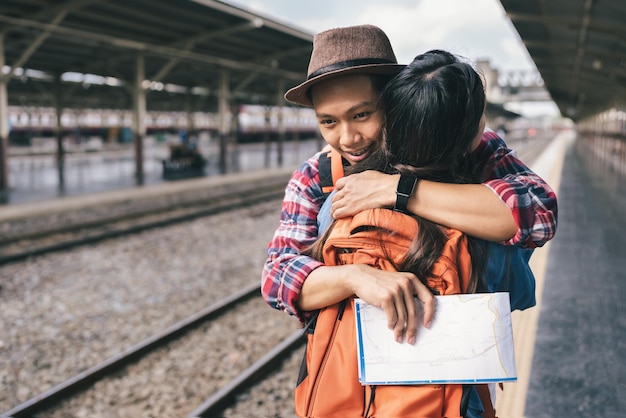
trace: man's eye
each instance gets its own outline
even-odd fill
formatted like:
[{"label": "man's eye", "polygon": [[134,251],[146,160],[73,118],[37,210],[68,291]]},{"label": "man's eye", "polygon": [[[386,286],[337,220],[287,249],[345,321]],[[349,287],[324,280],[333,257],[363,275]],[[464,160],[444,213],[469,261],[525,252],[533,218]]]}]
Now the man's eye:
[{"label": "man's eye", "polygon": [[370,113],[368,112],[360,112],[355,115],[355,119],[358,119],[367,117]]},{"label": "man's eye", "polygon": [[334,120],[330,119],[323,119],[325,120],[320,120],[319,123],[321,125],[329,125],[334,123]]}]

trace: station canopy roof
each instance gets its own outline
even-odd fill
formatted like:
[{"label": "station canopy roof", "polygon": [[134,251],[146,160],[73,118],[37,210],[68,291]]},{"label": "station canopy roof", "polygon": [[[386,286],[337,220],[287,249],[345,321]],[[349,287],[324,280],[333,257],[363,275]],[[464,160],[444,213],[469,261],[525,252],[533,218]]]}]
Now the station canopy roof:
[{"label": "station canopy roof", "polygon": [[535,63],[551,96],[564,116],[579,120],[615,106],[623,106],[626,102],[626,2],[622,0],[500,0],[503,6]]},{"label": "station canopy roof", "polygon": [[[5,65],[14,69],[7,87],[10,105],[54,106],[55,91],[61,92],[62,107],[130,109],[132,105],[137,56],[143,54],[145,65],[145,79],[150,81],[146,100],[148,110],[184,111],[189,110],[215,111],[222,72],[227,69],[232,103],[277,104],[282,91],[300,82],[305,76],[312,47],[313,35],[285,24],[218,1],[210,0],[0,0],[0,31],[3,35]],[[55,84],[55,74],[62,80]]]}]

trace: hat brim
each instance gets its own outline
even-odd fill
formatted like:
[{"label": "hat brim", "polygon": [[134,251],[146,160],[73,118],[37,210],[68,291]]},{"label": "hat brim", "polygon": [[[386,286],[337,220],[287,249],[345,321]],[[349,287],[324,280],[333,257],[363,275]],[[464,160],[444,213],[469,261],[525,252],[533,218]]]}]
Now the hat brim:
[{"label": "hat brim", "polygon": [[324,80],[334,77],[353,73],[358,74],[382,74],[395,75],[407,66],[403,64],[369,64],[367,65],[357,66],[328,72],[307,80],[304,82],[288,90],[284,95],[285,99],[293,103],[308,107],[314,107],[307,93],[312,86]]}]

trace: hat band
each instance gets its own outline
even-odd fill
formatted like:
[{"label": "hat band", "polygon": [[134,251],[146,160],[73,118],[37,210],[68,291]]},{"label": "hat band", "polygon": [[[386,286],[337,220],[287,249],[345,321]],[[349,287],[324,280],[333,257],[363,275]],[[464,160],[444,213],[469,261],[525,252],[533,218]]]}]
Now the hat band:
[{"label": "hat band", "polygon": [[366,65],[387,64],[398,64],[391,60],[384,59],[364,58],[365,59],[350,60],[332,64],[321,68],[308,75],[307,80],[309,80],[316,77],[329,72],[340,70],[348,68]]}]

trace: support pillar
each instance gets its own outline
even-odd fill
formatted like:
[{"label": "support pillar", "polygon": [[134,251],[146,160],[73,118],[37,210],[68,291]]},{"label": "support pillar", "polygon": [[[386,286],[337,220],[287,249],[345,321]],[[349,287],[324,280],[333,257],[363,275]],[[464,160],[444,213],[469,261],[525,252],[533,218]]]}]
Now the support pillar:
[{"label": "support pillar", "polygon": [[56,120],[56,133],[55,131],[57,149],[56,154],[56,160],[58,179],[58,186],[59,194],[63,196],[65,189],[64,165],[65,159],[65,153],[63,141],[63,135],[62,116],[63,110],[61,82],[61,75],[56,72],[54,80],[54,97]]},{"label": "support pillar", "polygon": [[138,54],[136,61],[136,70],[134,86],[133,115],[134,146],[135,154],[135,179],[137,185],[144,185],[144,170],[143,163],[144,157],[143,146],[143,142],[146,132],[145,120],[146,112],[146,103],[145,90],[142,85],[145,79],[145,62],[143,54]]},{"label": "support pillar", "polygon": [[278,167],[282,167],[284,158],[283,159],[283,154],[285,138],[286,128],[285,130],[284,117],[285,104],[284,95],[285,85],[284,80],[279,80],[278,87],[277,97],[278,117],[277,124],[278,122],[277,158],[277,163]]},{"label": "support pillar", "polygon": [[296,156],[298,152],[299,154],[300,140],[301,118],[298,109],[290,108],[293,113],[295,117],[293,117],[294,123],[292,130],[292,142],[296,151]]},{"label": "support pillar", "polygon": [[8,98],[7,87],[8,79],[2,75],[2,69],[5,63],[4,50],[4,33],[0,33],[0,203],[6,203],[8,200],[9,186],[8,163],[8,144],[9,128],[8,123],[9,119],[8,108]]},{"label": "support pillar", "polygon": [[187,91],[185,98],[185,111],[186,119],[187,137],[190,142],[192,137],[196,136],[196,132],[193,112],[192,99],[193,99],[190,91]]},{"label": "support pillar", "polygon": [[230,90],[229,83],[230,83],[228,70],[224,68],[221,72],[219,96],[218,101],[219,123],[219,167],[222,174],[226,173],[228,168],[227,159],[227,155],[228,139],[230,124],[228,119],[229,115]]},{"label": "support pillar", "polygon": [[239,106],[235,103],[231,103],[230,110],[230,135],[231,140],[230,144],[235,166],[234,165],[234,169],[237,173],[241,170],[240,163],[239,135],[240,130],[239,123],[239,116],[240,110]]},{"label": "support pillar", "polygon": [[263,118],[264,122],[263,129],[264,158],[264,168],[269,168],[271,164],[270,158],[271,152],[271,106],[263,106]]}]

